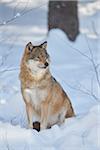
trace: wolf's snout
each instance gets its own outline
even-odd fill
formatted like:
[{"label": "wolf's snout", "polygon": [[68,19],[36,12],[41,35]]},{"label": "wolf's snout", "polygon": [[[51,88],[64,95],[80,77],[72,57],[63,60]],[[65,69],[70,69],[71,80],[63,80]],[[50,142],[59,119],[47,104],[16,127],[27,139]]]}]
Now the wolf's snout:
[{"label": "wolf's snout", "polygon": [[42,64],[39,64],[38,67],[41,68],[45,68],[45,69],[50,65],[48,64],[50,63],[46,62]]},{"label": "wolf's snout", "polygon": [[49,65],[48,62],[45,62],[44,66],[45,65],[47,67]]}]

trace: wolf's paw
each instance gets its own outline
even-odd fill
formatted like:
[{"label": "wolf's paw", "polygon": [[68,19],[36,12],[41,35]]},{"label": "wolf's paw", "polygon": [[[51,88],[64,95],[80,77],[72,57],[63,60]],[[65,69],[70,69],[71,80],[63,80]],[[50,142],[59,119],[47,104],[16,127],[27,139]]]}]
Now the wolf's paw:
[{"label": "wolf's paw", "polygon": [[40,122],[36,121],[37,122],[33,122],[33,129],[37,130],[39,133],[40,129]]}]

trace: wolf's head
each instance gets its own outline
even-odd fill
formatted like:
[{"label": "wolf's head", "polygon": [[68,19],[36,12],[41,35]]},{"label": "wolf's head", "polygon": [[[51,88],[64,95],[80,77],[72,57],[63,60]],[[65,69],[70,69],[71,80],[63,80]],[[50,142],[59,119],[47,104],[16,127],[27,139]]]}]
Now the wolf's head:
[{"label": "wolf's head", "polygon": [[46,50],[47,44],[47,42],[42,43],[42,44],[37,46],[33,46],[31,42],[29,42],[26,46],[24,56],[24,60],[26,61],[27,67],[29,67],[34,74],[36,73],[40,73],[44,72],[48,69],[49,65],[49,56]]}]

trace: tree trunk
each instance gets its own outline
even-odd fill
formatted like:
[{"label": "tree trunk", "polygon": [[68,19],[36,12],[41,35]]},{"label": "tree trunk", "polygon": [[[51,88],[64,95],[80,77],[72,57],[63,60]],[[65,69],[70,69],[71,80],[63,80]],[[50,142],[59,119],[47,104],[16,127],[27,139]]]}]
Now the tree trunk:
[{"label": "tree trunk", "polygon": [[75,1],[49,1],[49,5],[48,20],[48,30],[55,28],[59,28],[63,30],[67,35],[69,39],[69,40],[74,41],[75,41],[76,38],[79,33],[79,24],[78,17],[77,2],[78,4],[77,0]]}]

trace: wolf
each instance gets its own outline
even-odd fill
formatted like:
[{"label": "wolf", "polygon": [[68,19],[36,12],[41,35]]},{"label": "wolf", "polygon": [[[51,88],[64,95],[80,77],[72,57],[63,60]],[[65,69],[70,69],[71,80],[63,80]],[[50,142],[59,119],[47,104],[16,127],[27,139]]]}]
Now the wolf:
[{"label": "wolf", "polygon": [[33,128],[33,118],[34,116],[39,123],[40,123],[40,130],[46,129],[49,128],[55,124],[61,125],[65,120],[65,118],[67,118],[75,116],[74,110],[72,106],[71,102],[68,96],[65,92],[61,86],[52,75],[50,72],[49,66],[50,64],[50,57],[46,50],[47,48],[47,42],[45,42],[37,46],[34,46],[30,41],[26,46],[24,52],[21,62],[20,72],[21,90],[24,101],[26,106],[26,110],[28,119],[28,124],[29,128]]}]

